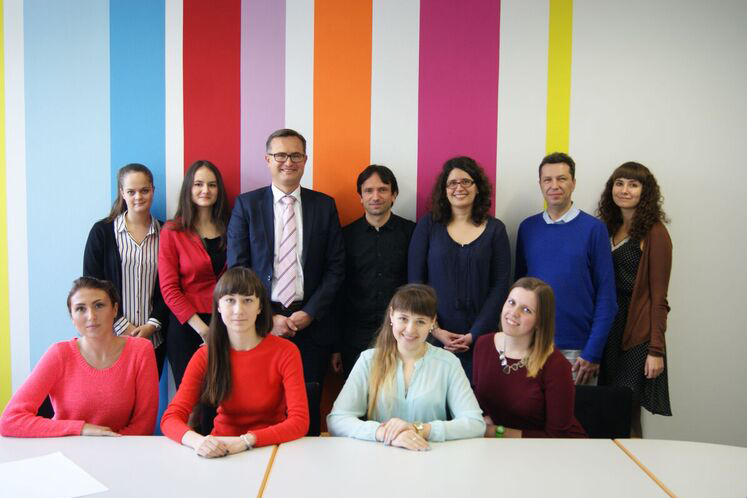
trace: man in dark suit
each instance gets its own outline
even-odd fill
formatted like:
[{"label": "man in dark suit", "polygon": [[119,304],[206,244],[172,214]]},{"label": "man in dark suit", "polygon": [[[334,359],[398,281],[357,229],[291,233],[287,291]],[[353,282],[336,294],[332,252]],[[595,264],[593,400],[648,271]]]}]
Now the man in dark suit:
[{"label": "man in dark suit", "polygon": [[302,356],[305,380],[321,384],[329,358],[331,345],[335,342],[334,328],[328,325],[331,308],[344,277],[344,247],[338,215],[334,200],[325,194],[300,187],[306,161],[306,141],[302,135],[291,129],[280,129],[271,134],[267,140],[265,160],[272,177],[272,185],[237,196],[228,228],[227,262],[229,267],[244,266],[254,270],[266,286],[273,306],[273,334],[292,340],[298,346]]}]

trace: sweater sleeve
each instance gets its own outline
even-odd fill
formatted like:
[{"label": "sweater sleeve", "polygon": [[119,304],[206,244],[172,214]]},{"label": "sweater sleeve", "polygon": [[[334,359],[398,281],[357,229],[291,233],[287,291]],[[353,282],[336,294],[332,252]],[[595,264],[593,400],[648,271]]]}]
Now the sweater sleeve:
[{"label": "sweater sleeve", "polygon": [[371,352],[365,352],[359,357],[334,404],[331,412],[327,417],[327,425],[332,436],[343,436],[372,441],[376,440],[375,435],[380,423],[374,420],[364,420],[360,418],[366,416],[367,411]]},{"label": "sweater sleeve", "polygon": [[178,391],[161,419],[161,429],[164,435],[181,444],[183,435],[191,429],[187,423],[190,414],[200,398],[203,380],[205,375],[207,363],[207,351],[205,347],[200,347],[192,357],[187,367]]},{"label": "sweater sleeve", "polygon": [[522,222],[519,227],[517,235],[516,244],[516,257],[514,277],[514,281],[527,275],[527,268],[526,259],[523,246],[524,245],[523,238],[524,222]]},{"label": "sweater sleeve", "polygon": [[446,405],[452,416],[451,420],[445,421],[437,420],[430,422],[431,426],[429,440],[435,442],[480,437],[484,435],[486,425],[482,416],[482,411],[479,406],[468,380],[459,360],[454,356],[449,364],[448,383],[446,397]]},{"label": "sweater sleeve", "polygon": [[669,309],[667,295],[672,263],[672,243],[666,228],[661,224],[657,224],[652,227],[649,241],[650,245],[649,274],[649,283],[651,295],[651,335],[649,345],[649,353],[653,356],[664,356],[666,348],[665,343],[665,334]]},{"label": "sweater sleeve", "polygon": [[582,358],[593,363],[599,363],[601,359],[609,331],[617,311],[616,293],[611,250],[606,228],[602,223],[595,220],[590,247],[590,256],[592,276],[592,281],[595,291],[594,313],[591,330],[586,344],[581,353]]},{"label": "sweater sleeve", "polygon": [[65,368],[64,361],[60,353],[60,345],[53,345],[42,357],[28,378],[11,399],[8,404],[0,420],[0,435],[15,437],[52,437],[74,435],[80,435],[85,423],[83,420],[64,420],[48,419],[36,415],[39,408],[58,382],[64,382],[65,376]]},{"label": "sweater sleeve", "polygon": [[161,293],[165,302],[182,325],[188,321],[197,311],[185,295],[180,282],[179,263],[180,255],[175,240],[181,233],[164,227],[160,234],[159,243],[158,266],[159,280]]},{"label": "sweater sleeve", "polygon": [[134,364],[135,404],[128,424],[118,432],[123,435],[152,435],[154,430],[158,407],[158,377],[154,350],[149,341],[133,338],[127,340],[133,340],[139,342],[137,355],[133,358]]},{"label": "sweater sleeve", "polygon": [[498,225],[494,232],[490,246],[490,277],[490,287],[481,309],[473,324],[470,331],[474,343],[482,334],[497,330],[500,319],[500,312],[508,294],[511,260],[510,247],[505,227],[501,221],[497,220]]},{"label": "sweater sleeve", "polygon": [[561,438],[578,436],[574,416],[574,410],[575,388],[571,373],[571,364],[563,358],[554,354],[548,360],[542,370],[538,375],[542,375],[543,390],[545,397],[545,424],[544,429],[527,429],[522,431],[522,438]]},{"label": "sweater sleeve", "polygon": [[428,283],[428,273],[427,264],[429,248],[431,225],[432,221],[430,215],[426,215],[418,221],[412,235],[409,246],[408,253],[408,283]]},{"label": "sweater sleeve", "polygon": [[84,251],[83,268],[83,275],[101,279],[106,279],[105,271],[104,252],[105,241],[104,240],[104,234],[100,223],[95,223],[91,229],[88,236]]},{"label": "sweater sleeve", "polygon": [[307,433],[309,425],[309,410],[304,381],[302,363],[300,353],[294,345],[289,344],[283,352],[278,364],[284,388],[287,410],[287,418],[279,423],[262,429],[249,431],[256,437],[255,447],[282,443],[301,438]]}]

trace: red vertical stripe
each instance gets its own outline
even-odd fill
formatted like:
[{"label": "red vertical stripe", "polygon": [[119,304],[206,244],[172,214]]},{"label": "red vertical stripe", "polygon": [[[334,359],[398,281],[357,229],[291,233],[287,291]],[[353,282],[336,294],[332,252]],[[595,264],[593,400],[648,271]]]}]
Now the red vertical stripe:
[{"label": "red vertical stripe", "polygon": [[184,149],[185,169],[196,160],[205,159],[215,163],[221,171],[231,203],[240,192],[240,57],[241,35],[241,0],[184,0],[183,23],[183,39]]},{"label": "red vertical stripe", "polygon": [[422,0],[420,20],[418,159],[418,190],[417,209],[418,217],[423,214],[436,176],[447,159],[461,155],[473,157],[484,169],[493,186],[496,178],[500,0]]}]

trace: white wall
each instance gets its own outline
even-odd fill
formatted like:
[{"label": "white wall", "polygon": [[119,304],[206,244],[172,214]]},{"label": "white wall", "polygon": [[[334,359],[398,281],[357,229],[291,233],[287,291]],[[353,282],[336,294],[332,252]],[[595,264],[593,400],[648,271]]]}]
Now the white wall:
[{"label": "white wall", "polygon": [[593,209],[602,185],[614,167],[627,160],[636,160],[652,168],[665,196],[665,209],[673,221],[669,227],[674,246],[673,267],[669,298],[671,309],[667,337],[673,417],[645,416],[644,436],[747,445],[747,388],[747,362],[743,359],[747,348],[745,290],[747,271],[744,254],[747,243],[743,205],[747,175],[741,153],[747,138],[745,84],[747,77],[747,30],[747,2],[737,0],[712,2],[689,0],[605,2],[574,1],[573,66],[571,120],[571,149],[579,168],[576,198],[582,209]]}]

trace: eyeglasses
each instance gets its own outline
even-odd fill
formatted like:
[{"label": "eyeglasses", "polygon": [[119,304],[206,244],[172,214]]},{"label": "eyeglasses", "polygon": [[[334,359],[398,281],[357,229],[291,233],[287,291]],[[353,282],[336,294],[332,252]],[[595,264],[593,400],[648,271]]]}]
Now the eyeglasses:
[{"label": "eyeglasses", "polygon": [[446,183],[446,188],[452,190],[456,190],[457,186],[461,186],[465,189],[471,187],[475,183],[473,179],[467,178],[463,178],[458,180],[451,180]]},{"label": "eyeglasses", "polygon": [[266,155],[273,157],[277,163],[285,163],[289,157],[292,163],[299,163],[305,160],[307,156],[304,154],[295,152],[290,154],[283,152],[277,153],[269,153]]}]

